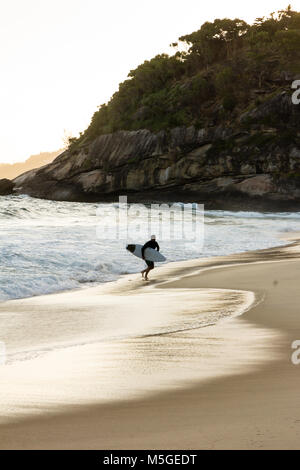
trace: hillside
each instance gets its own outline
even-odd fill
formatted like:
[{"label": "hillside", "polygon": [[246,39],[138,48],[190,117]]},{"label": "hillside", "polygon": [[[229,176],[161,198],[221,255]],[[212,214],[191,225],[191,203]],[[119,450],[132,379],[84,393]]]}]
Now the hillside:
[{"label": "hillside", "polygon": [[162,55],[144,63],[129,73],[129,79],[123,82],[108,104],[102,105],[92,118],[90,126],[76,139],[71,139],[69,148],[50,165],[17,178],[14,183],[17,191],[45,198],[82,201],[115,199],[118,194],[130,194],[130,200],[194,200],[215,208],[300,209],[300,107],[297,103],[298,92],[292,88],[300,77],[300,14],[289,8],[267,18],[259,18],[252,26],[239,19],[233,20],[225,19],[203,24],[198,31],[182,37],[173,46],[177,49],[173,56]]},{"label": "hillside", "polygon": [[51,163],[58,155],[62,153],[62,149],[52,152],[42,152],[38,154],[30,156],[26,161],[13,164],[0,164],[0,178],[14,179],[21,174],[32,169],[38,168],[44,165]]},{"label": "hillside", "polygon": [[[290,85],[292,77],[300,73],[300,13],[293,11],[290,7],[266,18],[258,18],[252,26],[240,19],[216,19],[213,23],[207,22],[197,31],[179,38],[178,42],[173,43],[174,55],[170,56],[163,54],[146,61],[128,74],[128,79],[119,85],[119,89],[107,104],[102,104],[93,116],[90,125],[78,138],[70,140],[70,150],[75,150],[87,144],[100,135],[111,133],[121,130],[147,129],[153,132],[171,129],[178,126],[194,126],[198,129],[236,121],[241,113],[260,104],[274,94]],[[270,126],[278,123],[274,122],[267,122]]]}]

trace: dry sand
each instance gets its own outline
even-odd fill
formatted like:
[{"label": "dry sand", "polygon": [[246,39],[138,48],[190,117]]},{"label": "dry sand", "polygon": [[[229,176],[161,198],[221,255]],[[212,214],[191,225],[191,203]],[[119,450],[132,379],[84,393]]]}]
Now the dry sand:
[{"label": "dry sand", "polygon": [[[299,284],[300,264],[299,243],[295,242],[289,246],[211,259],[169,264],[153,273],[153,282],[144,284],[137,276],[127,276],[122,280],[99,288],[0,304],[0,315],[23,316],[27,313],[33,326],[41,315],[54,315],[51,325],[60,320],[59,312],[65,316],[81,310],[85,322],[72,323],[75,337],[85,324],[97,331],[97,309],[100,305],[111,314],[106,321],[124,324],[124,338],[81,345],[70,342],[70,347],[0,367],[1,390],[0,395],[0,449],[298,449],[300,445],[300,367],[291,362],[292,342],[300,338]],[[243,315],[223,319],[215,325],[203,328],[203,318],[209,323],[217,311],[239,314],[247,310]],[[129,324],[123,321],[127,316],[131,319]],[[82,332],[83,344],[86,333]]]}]

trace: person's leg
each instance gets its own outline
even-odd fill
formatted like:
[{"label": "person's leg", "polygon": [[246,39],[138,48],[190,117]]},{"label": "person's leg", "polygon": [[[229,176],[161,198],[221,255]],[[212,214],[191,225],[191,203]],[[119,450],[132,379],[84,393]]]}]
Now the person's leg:
[{"label": "person's leg", "polygon": [[150,261],[149,263],[146,259],[145,262],[147,266],[144,270],[141,271],[142,277],[143,278],[144,278],[144,274],[147,272],[149,265]]},{"label": "person's leg", "polygon": [[152,268],[148,267],[145,271],[145,275],[144,279],[147,280],[148,280],[148,275],[149,273]]},{"label": "person's leg", "polygon": [[148,275],[151,270],[154,269],[154,263],[152,262],[147,262],[148,267],[145,272],[145,280],[148,280]]},{"label": "person's leg", "polygon": [[143,270],[141,271],[142,277],[143,279],[145,274],[146,273],[150,272],[148,270],[149,266],[147,261],[146,260],[147,267]]}]

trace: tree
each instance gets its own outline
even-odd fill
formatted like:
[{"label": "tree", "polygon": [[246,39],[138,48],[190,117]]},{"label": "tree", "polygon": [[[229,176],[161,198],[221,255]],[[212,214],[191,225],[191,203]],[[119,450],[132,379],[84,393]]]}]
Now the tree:
[{"label": "tree", "polygon": [[278,31],[275,36],[276,39],[281,47],[288,57],[293,57],[295,53],[298,53],[300,42],[300,29],[296,30]]},{"label": "tree", "polygon": [[238,45],[241,40],[248,32],[250,27],[245,21],[238,19],[231,20],[226,18],[222,20],[218,19],[214,21],[216,32],[215,37],[219,38],[219,39],[224,41],[226,45],[227,58],[231,58],[236,52]]},{"label": "tree", "polygon": [[218,93],[222,96],[224,96],[231,92],[232,92],[234,85],[234,78],[232,69],[229,67],[225,67],[224,69],[219,72],[216,76],[215,81],[215,85]]}]

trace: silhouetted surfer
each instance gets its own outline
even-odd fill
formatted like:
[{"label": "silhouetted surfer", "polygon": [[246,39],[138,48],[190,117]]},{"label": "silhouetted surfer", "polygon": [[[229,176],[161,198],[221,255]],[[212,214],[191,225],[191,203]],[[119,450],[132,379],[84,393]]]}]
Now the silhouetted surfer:
[{"label": "silhouetted surfer", "polygon": [[156,236],[154,235],[152,235],[150,240],[144,244],[144,245],[142,248],[142,257],[145,261],[147,265],[147,268],[141,272],[142,276],[145,280],[148,280],[148,275],[151,270],[154,269],[154,262],[152,261],[145,260],[144,253],[146,248],[158,249],[157,250],[158,252],[160,248],[158,244],[156,241]]}]

